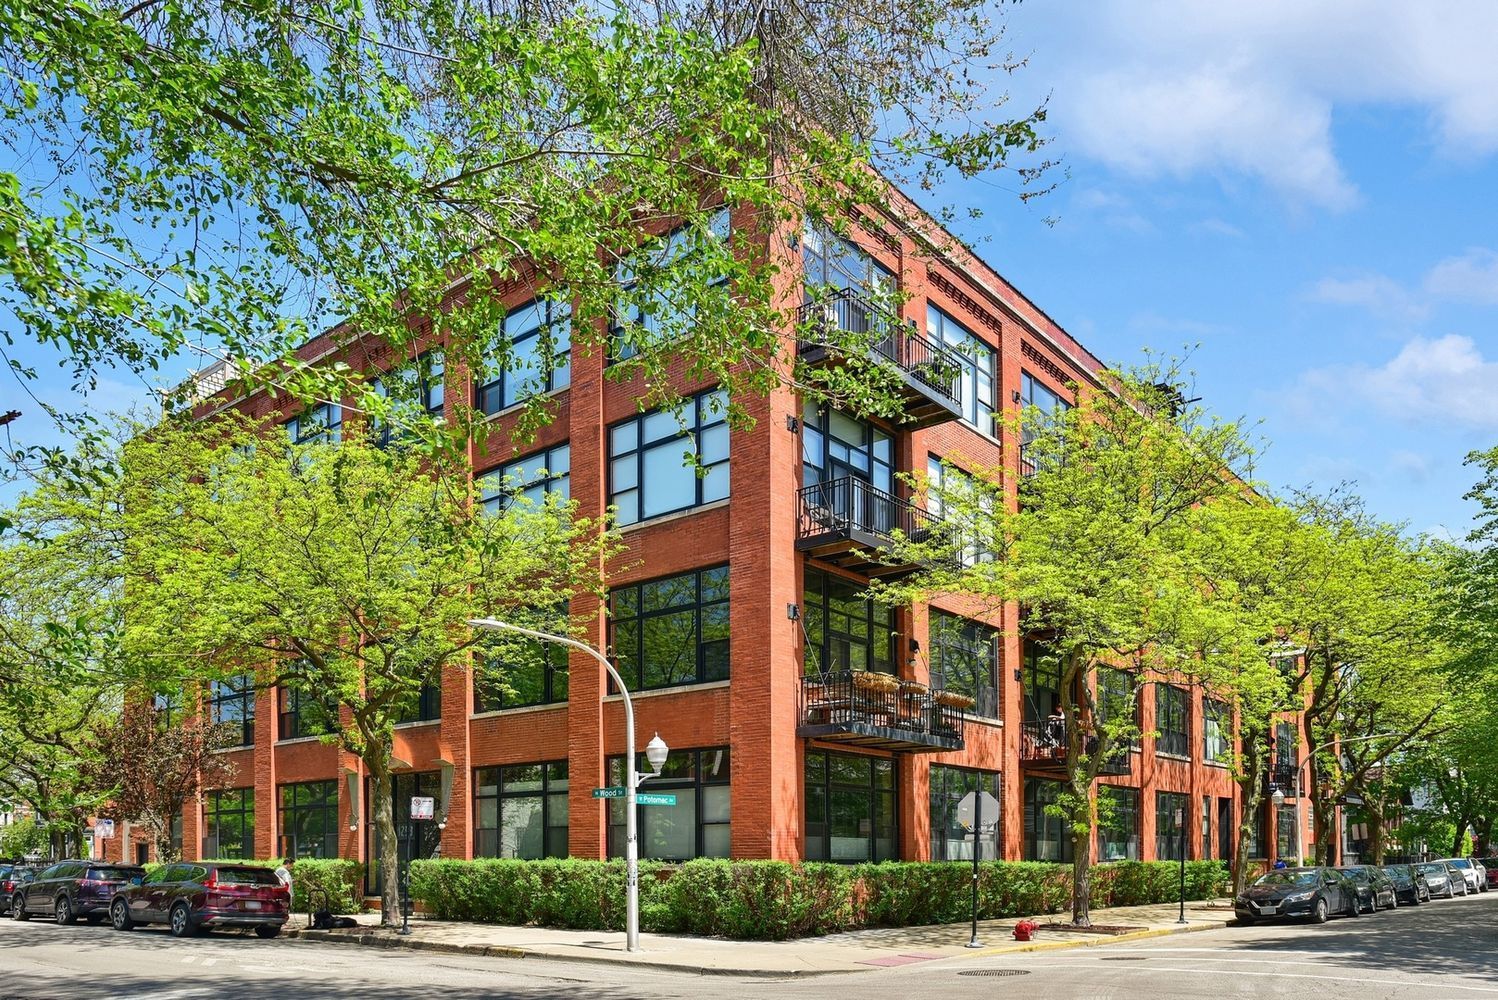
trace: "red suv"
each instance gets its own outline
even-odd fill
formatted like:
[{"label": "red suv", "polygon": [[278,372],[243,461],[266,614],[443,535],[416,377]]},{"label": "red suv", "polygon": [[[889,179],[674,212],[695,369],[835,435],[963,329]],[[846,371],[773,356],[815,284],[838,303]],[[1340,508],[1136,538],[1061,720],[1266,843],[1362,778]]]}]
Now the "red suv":
[{"label": "red suv", "polygon": [[289,918],[290,904],[288,890],[270,869],[254,866],[188,862],[163,866],[137,883],[125,887],[114,895],[108,912],[114,929],[125,931],[147,923],[166,922],[174,936],[185,937],[195,934],[198,929],[235,926],[253,927],[261,938],[275,937]]}]

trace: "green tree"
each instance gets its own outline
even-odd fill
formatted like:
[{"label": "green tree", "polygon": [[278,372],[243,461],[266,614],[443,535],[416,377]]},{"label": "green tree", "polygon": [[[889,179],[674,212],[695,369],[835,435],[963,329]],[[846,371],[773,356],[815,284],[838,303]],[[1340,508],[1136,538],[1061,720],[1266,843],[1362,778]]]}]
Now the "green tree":
[{"label": "green tree", "polygon": [[1244,490],[1231,473],[1248,455],[1239,427],[1181,407],[1174,368],[1158,366],[1131,373],[1106,373],[1101,387],[1086,387],[1075,405],[1049,417],[1033,410],[1023,415],[1021,464],[1031,471],[1012,484],[1000,469],[976,470],[972,477],[942,477],[954,484],[938,490],[948,530],[935,540],[900,542],[901,558],[922,560],[929,568],[900,583],[876,588],[881,599],[900,602],[956,593],[997,613],[1015,602],[1020,607],[1020,634],[1041,641],[1059,667],[1061,705],[1066,725],[1065,786],[1056,806],[1067,821],[1074,849],[1073,922],[1089,925],[1092,836],[1096,819],[1093,789],[1101,766],[1139,736],[1131,705],[1105,706],[1099,694],[1099,672],[1120,667],[1133,673],[1135,687],[1147,677],[1202,684],[1237,652],[1204,654],[1235,633],[1204,579],[1197,539],[1216,502],[1237,496]]},{"label": "green tree", "polygon": [[614,545],[602,525],[574,518],[573,506],[553,494],[543,506],[516,501],[498,513],[488,514],[473,504],[466,466],[441,464],[399,447],[382,448],[347,427],[341,444],[290,446],[284,433],[225,416],[206,424],[162,424],[130,442],[124,464],[126,646],[157,665],[156,681],[163,684],[174,671],[186,686],[255,670],[262,686],[273,684],[330,706],[327,740],[362,759],[372,779],[386,922],[398,920],[397,840],[392,809],[393,728],[416,704],[421,688],[496,652],[467,622],[472,618],[535,616],[540,608],[556,614],[575,594],[599,592],[602,568]]}]

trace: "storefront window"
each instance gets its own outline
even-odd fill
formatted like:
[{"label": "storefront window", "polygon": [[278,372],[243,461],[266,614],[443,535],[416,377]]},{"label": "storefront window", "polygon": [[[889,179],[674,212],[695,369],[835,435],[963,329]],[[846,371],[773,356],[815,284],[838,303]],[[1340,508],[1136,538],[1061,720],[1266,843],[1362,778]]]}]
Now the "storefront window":
[{"label": "storefront window", "polygon": [[805,852],[807,859],[841,862],[883,861],[898,858],[894,762],[890,759],[809,750],[806,755],[804,776],[806,809]]}]

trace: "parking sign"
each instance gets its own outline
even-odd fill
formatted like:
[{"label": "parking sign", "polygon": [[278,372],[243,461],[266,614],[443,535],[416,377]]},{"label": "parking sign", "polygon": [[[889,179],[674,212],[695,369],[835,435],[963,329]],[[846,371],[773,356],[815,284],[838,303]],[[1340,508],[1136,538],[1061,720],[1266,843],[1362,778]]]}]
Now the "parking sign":
[{"label": "parking sign", "polygon": [[430,797],[413,796],[411,800],[410,809],[411,820],[429,820],[433,818],[434,812],[434,799]]}]

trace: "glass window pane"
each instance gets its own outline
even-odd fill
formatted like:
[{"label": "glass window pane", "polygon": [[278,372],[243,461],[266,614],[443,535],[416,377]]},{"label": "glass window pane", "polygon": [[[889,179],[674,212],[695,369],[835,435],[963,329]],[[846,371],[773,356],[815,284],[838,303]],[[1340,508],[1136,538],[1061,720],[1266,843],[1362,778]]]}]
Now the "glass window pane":
[{"label": "glass window pane", "polygon": [[730,821],[730,787],[726,785],[712,785],[703,787],[703,810],[702,817],[704,823],[726,823]]},{"label": "glass window pane", "polygon": [[681,442],[673,440],[643,451],[643,495],[641,505],[641,517],[646,518],[695,505],[697,493],[697,479],[694,468],[685,463]]}]

